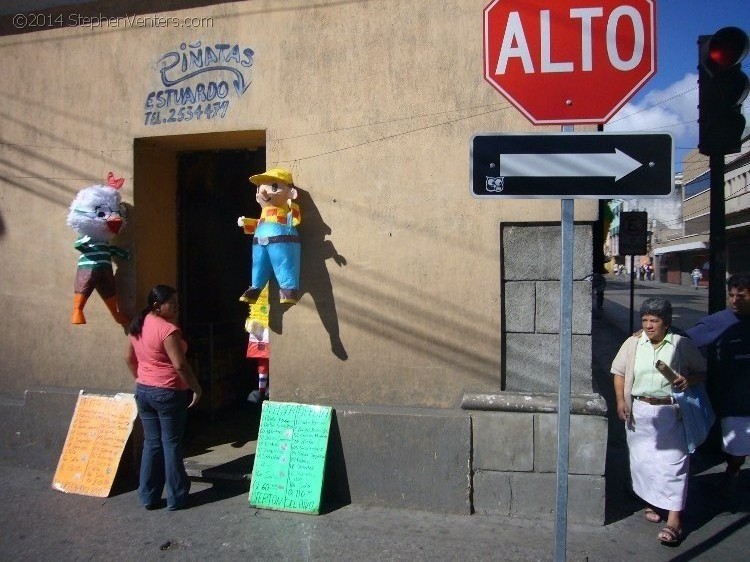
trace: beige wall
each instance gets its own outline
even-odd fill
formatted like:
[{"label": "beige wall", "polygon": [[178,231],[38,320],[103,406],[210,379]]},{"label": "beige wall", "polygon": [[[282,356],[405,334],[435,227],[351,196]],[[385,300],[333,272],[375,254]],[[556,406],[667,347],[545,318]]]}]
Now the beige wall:
[{"label": "beige wall", "polygon": [[684,200],[683,207],[683,220],[689,220],[694,219],[702,215],[707,215],[710,210],[710,193],[706,191]]},{"label": "beige wall", "polygon": [[[184,147],[218,148],[252,146],[265,133],[268,166],[289,167],[330,233],[302,256],[316,261],[315,279],[301,279],[310,292],[283,315],[283,333],[272,337],[272,385],[278,399],[449,407],[457,405],[462,391],[497,391],[500,379],[500,224],[504,221],[560,221],[558,200],[476,200],[469,193],[469,141],[478,132],[538,132],[482,78],[482,10],[486,2],[392,2],[236,2],[165,15],[213,17],[213,24],[196,30],[176,27],[96,29],[73,27],[0,37],[0,57],[4,71],[0,174],[0,305],[9,321],[2,324],[0,375],[6,393],[17,393],[36,385],[126,389],[132,383],[121,359],[125,338],[96,296],[86,307],[88,326],[72,326],[68,323],[77,255],[72,246],[75,235],[65,224],[66,209],[78,189],[103,180],[110,169],[126,178],[124,200],[135,207],[122,244],[135,251],[136,259],[119,273],[122,301],[130,311],[138,307],[151,284],[176,280],[175,208],[176,154]],[[146,126],[143,106],[149,92],[161,89],[158,58],[196,40],[205,45],[225,43],[255,50],[249,88],[241,97],[230,93],[226,117]],[[577,200],[576,221],[596,220],[596,202]],[[337,324],[346,359],[332,353],[328,331]],[[321,250],[332,246],[347,261],[339,265]],[[334,310],[336,322],[321,318],[318,308]],[[516,259],[547,259],[551,257],[528,254]],[[171,138],[148,144],[150,136]]]},{"label": "beige wall", "polygon": [[683,161],[683,185],[694,179],[704,173],[709,169],[709,157],[701,154],[696,150],[689,152]]}]

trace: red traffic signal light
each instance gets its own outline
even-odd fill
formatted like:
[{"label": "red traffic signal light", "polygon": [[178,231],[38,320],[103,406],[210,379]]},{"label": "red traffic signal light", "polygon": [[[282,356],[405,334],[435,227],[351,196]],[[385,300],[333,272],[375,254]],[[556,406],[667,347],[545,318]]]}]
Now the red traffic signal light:
[{"label": "red traffic signal light", "polygon": [[713,35],[710,38],[706,43],[707,57],[701,57],[701,64],[707,65],[706,69],[710,72],[720,71],[728,69],[735,65],[740,63],[748,53],[750,45],[747,34],[739,28],[733,27],[727,27],[721,29]]},{"label": "red traffic signal light", "polygon": [[741,151],[742,137],[746,122],[741,111],[743,102],[750,90],[750,81],[741,69],[741,64],[750,49],[750,40],[744,31],[736,27],[727,27],[721,29],[712,35],[700,36],[698,41],[699,47],[699,150],[704,155],[724,155]]}]

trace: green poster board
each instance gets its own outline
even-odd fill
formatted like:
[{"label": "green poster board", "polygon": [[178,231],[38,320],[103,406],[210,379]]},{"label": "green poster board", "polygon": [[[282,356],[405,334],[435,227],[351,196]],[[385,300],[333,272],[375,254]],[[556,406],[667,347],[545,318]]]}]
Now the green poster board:
[{"label": "green poster board", "polygon": [[261,419],[248,501],[252,507],[317,514],[320,510],[325,463],[332,411],[331,407],[267,401],[262,404]]}]

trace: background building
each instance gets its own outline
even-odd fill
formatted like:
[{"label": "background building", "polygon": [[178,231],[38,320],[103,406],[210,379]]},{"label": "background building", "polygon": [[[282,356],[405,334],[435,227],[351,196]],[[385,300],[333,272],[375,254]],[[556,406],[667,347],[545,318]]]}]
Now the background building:
[{"label": "background building", "polygon": [[[709,159],[696,150],[688,154],[683,163],[682,232],[680,236],[675,236],[655,243],[653,252],[658,265],[659,279],[666,282],[688,285],[692,283],[690,272],[697,267],[703,271],[702,287],[708,284],[710,237],[710,178]],[[748,192],[748,173],[750,169],[750,145],[746,128],[742,152],[725,156],[726,165],[724,189],[727,237],[726,259],[727,273],[750,270],[750,259],[745,248],[750,240],[750,196]]]},{"label": "background building", "polygon": [[636,268],[646,264],[654,264],[654,257],[653,248],[663,241],[682,235],[682,174],[678,172],[675,176],[674,186],[669,196],[656,198],[618,199],[608,202],[613,214],[613,219],[610,227],[605,246],[605,254],[612,257],[609,269],[614,271],[614,264],[625,267],[630,271],[630,257],[620,253],[619,239],[620,233],[620,213],[638,211],[646,212],[648,217],[648,232],[647,245],[648,253],[641,256],[635,256],[634,263]]}]

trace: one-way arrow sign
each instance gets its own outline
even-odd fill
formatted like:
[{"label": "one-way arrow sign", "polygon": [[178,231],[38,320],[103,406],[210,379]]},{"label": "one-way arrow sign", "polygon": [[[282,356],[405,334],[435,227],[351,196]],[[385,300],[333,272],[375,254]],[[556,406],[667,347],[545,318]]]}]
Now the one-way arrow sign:
[{"label": "one-way arrow sign", "polygon": [[545,198],[608,198],[669,196],[674,181],[673,142],[671,135],[662,133],[587,133],[534,134],[526,135],[511,134],[505,135],[479,134],[472,138],[471,161],[472,193],[478,197]]}]

